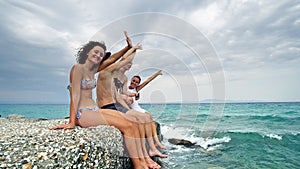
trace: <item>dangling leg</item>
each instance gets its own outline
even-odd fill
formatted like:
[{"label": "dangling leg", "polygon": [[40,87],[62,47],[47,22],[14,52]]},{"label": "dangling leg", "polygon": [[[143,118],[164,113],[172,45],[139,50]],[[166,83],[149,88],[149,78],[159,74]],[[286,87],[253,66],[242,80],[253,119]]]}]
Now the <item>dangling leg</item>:
[{"label": "dangling leg", "polygon": [[162,158],[167,158],[167,155],[162,154],[156,147],[154,144],[152,132],[152,127],[150,122],[150,118],[149,120],[146,114],[138,112],[131,109],[125,114],[128,114],[132,115],[136,117],[141,121],[145,123],[144,125],[145,127],[145,132],[149,146],[149,155],[152,156],[158,156]]},{"label": "dangling leg", "polygon": [[154,143],[153,137],[152,133],[153,135],[152,128],[152,124],[151,122],[149,123],[150,122],[146,123],[146,130],[147,130],[146,134],[149,145],[149,155],[152,156],[158,156],[162,158],[167,158],[168,156],[164,154],[161,153],[156,147]]},{"label": "dangling leg", "polygon": [[147,112],[144,114],[148,115],[149,120],[150,118],[153,135],[154,141],[155,141],[155,145],[156,145],[160,148],[166,150],[167,148],[159,141],[157,132],[156,127],[156,125],[151,115]]},{"label": "dangling leg", "polygon": [[141,121],[137,118],[129,114],[126,114],[128,119],[129,116],[131,120],[131,121],[135,121],[132,123],[137,124],[137,128],[139,129],[140,139],[141,137],[140,141],[143,153],[144,159],[144,160],[148,165],[149,168],[160,169],[161,167],[160,165],[153,161],[150,157],[147,152],[145,141],[146,140],[145,137],[146,137],[145,132],[145,128],[144,123],[146,122]]},{"label": "dangling leg", "polygon": [[113,126],[117,128],[123,133],[124,137],[125,144],[128,151],[130,157],[134,166],[134,168],[143,169],[144,169],[148,168],[144,159],[143,156],[140,140],[139,132],[137,128],[135,123],[131,121],[121,113],[117,111],[113,110],[105,109],[103,109],[97,112],[88,110],[84,110],[81,115],[79,122],[82,127],[88,127],[102,125],[109,125]]}]

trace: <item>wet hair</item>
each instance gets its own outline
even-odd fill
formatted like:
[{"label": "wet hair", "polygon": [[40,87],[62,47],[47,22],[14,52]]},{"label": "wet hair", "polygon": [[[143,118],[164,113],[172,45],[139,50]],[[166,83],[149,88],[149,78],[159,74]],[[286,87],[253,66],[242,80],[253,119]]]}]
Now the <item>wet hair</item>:
[{"label": "wet hair", "polygon": [[141,81],[141,77],[137,75],[136,75],[131,78],[133,79],[134,78],[138,78],[139,80],[139,84]]},{"label": "wet hair", "polygon": [[84,64],[86,61],[88,52],[96,46],[101,46],[99,47],[103,48],[105,54],[106,50],[106,46],[104,42],[102,40],[101,42],[95,41],[89,41],[89,42],[81,47],[78,51],[76,55],[77,59],[77,62],[80,64]]}]

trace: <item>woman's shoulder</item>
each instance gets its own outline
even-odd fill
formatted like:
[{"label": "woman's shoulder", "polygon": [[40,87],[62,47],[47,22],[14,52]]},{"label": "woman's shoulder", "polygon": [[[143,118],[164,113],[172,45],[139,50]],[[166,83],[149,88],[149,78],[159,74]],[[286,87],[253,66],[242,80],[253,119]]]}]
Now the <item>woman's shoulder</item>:
[{"label": "woman's shoulder", "polygon": [[78,63],[74,65],[73,64],[72,69],[83,69],[83,64],[78,64]]},{"label": "woman's shoulder", "polygon": [[83,72],[83,65],[81,64],[76,64],[72,66],[72,71],[73,71],[77,73]]}]

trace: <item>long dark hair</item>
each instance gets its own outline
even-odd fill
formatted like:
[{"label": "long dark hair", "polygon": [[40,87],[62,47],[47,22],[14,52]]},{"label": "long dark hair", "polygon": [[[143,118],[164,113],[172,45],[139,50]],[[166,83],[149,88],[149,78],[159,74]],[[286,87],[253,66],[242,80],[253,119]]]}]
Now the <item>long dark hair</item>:
[{"label": "long dark hair", "polygon": [[87,53],[96,46],[101,46],[99,47],[103,48],[105,54],[106,50],[106,46],[104,42],[93,41],[89,41],[89,42],[81,47],[78,51],[76,55],[76,59],[79,64],[84,64],[86,61],[87,57]]}]

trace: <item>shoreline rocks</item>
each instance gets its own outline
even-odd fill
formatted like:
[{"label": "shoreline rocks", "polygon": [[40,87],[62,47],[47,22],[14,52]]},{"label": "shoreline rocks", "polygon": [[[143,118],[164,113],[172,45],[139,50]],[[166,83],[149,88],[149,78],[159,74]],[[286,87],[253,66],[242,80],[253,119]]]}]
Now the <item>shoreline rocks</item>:
[{"label": "shoreline rocks", "polygon": [[20,115],[11,115],[6,118],[0,118],[0,168],[26,168],[30,169],[47,168],[118,168],[131,168],[131,162],[123,142],[123,137],[120,131],[114,127],[110,126],[100,126],[92,128],[82,128],[78,126],[71,130],[49,130],[49,128],[59,124],[64,124],[68,123],[68,119],[47,120],[43,119],[30,119]]},{"label": "shoreline rocks", "polygon": [[187,140],[182,139],[178,139],[172,138],[167,140],[169,141],[168,142],[175,145],[183,145],[187,147],[192,146],[193,146],[197,143],[193,143]]}]

